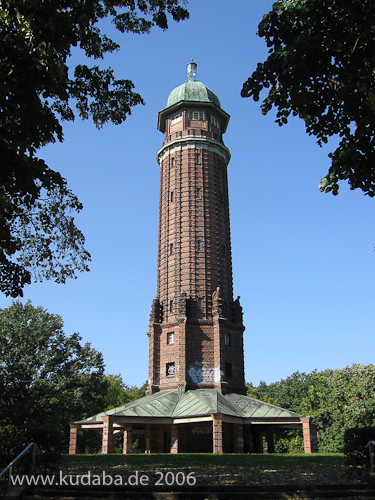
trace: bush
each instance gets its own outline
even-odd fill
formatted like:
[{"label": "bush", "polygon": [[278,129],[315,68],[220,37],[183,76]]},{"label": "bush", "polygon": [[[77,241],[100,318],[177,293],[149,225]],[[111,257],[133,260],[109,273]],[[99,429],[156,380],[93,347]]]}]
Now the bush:
[{"label": "bush", "polygon": [[365,468],[370,469],[370,463],[369,450],[366,446],[369,441],[375,441],[375,427],[365,427],[361,428],[349,428],[344,430],[344,445],[345,465],[358,468]]}]

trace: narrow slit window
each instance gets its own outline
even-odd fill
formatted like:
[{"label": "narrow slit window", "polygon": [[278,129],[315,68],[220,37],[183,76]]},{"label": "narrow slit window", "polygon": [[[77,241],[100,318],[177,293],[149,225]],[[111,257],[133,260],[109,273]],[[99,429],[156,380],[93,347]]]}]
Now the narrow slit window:
[{"label": "narrow slit window", "polygon": [[174,246],[172,242],[170,245],[170,255],[173,255],[174,253]]},{"label": "narrow slit window", "polygon": [[198,240],[196,245],[197,249],[197,252],[201,252],[202,250],[202,244],[200,240]]},{"label": "narrow slit window", "polygon": [[174,202],[174,191],[171,191],[170,197],[170,201],[173,202]]},{"label": "narrow slit window", "polygon": [[198,188],[196,190],[196,199],[199,200],[201,199],[201,190],[202,189]]},{"label": "narrow slit window", "polygon": [[220,129],[220,122],[216,117],[212,116],[211,117],[211,124],[217,128],[218,129]]},{"label": "narrow slit window", "polygon": [[172,314],[174,307],[173,300],[171,300],[170,303],[170,305],[169,309]]},{"label": "narrow slit window", "polygon": [[198,310],[201,311],[202,311],[203,307],[202,298],[198,298],[197,302]]},{"label": "narrow slit window", "polygon": [[167,335],[167,344],[169,345],[174,344],[174,332],[168,332]]},{"label": "narrow slit window", "polygon": [[200,164],[201,162],[201,157],[200,153],[197,153],[196,156],[196,164]]}]

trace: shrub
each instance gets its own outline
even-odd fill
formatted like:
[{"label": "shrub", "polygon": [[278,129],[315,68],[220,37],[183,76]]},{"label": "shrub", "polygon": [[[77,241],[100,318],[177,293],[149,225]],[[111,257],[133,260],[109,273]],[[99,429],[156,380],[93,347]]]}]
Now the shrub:
[{"label": "shrub", "polygon": [[345,465],[358,468],[370,468],[369,450],[366,446],[369,441],[375,441],[375,427],[364,427],[362,428],[349,428],[344,430],[344,445]]}]

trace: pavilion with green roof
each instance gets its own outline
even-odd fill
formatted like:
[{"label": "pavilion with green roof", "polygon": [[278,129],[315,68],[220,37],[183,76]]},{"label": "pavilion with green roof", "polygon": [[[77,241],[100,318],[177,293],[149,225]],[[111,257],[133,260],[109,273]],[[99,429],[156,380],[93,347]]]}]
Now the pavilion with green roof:
[{"label": "pavilion with green roof", "polygon": [[302,427],[306,452],[310,453],[316,449],[316,434],[308,416],[304,417],[296,413],[250,397],[234,393],[224,394],[218,389],[196,389],[185,392],[173,389],[160,391],[124,405],[71,424],[71,434],[70,453],[75,453],[77,429],[97,429],[103,433],[102,450],[104,454],[114,452],[115,436],[118,432],[123,434],[123,454],[131,453],[134,440],[142,433],[145,437],[145,453],[205,452],[220,453],[261,453],[263,449],[263,435],[267,440],[268,452],[274,452],[274,430],[279,429],[298,429]]}]

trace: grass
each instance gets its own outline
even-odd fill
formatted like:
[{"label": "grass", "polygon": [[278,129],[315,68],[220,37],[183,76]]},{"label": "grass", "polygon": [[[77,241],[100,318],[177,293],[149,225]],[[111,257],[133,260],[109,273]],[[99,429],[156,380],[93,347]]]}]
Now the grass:
[{"label": "grass", "polygon": [[155,468],[170,468],[183,469],[197,467],[201,468],[224,467],[252,467],[259,466],[268,468],[291,467],[302,467],[307,469],[312,467],[335,468],[344,466],[344,455],[337,453],[317,453],[315,454],[253,454],[249,455],[229,454],[220,455],[206,454],[179,454],[175,455],[167,454],[157,454],[145,455],[141,454],[121,455],[117,454],[101,455],[64,455],[62,465],[74,468],[83,466],[88,467],[92,466],[115,467],[122,466],[144,468],[152,467]]},{"label": "grass", "polygon": [[348,477],[344,464],[344,454],[296,454],[253,454],[249,455],[231,454],[218,455],[208,454],[153,454],[149,455],[139,454],[122,455],[118,454],[104,455],[84,455],[64,456],[61,468],[66,474],[83,475],[89,471],[93,474],[100,474],[103,470],[113,475],[128,475],[138,471],[147,474],[151,478],[161,474],[177,474],[180,470],[186,475],[192,473],[197,479],[197,484],[205,486],[218,484],[230,486],[239,485],[304,484],[344,484],[355,480]]},{"label": "grass", "polygon": [[89,455],[64,455],[59,470],[64,474],[74,476],[99,475],[104,473],[116,477],[128,478],[137,474],[145,474],[149,479],[149,484],[159,484],[155,481],[161,477],[187,477],[193,474],[197,485],[203,486],[270,485],[295,485],[308,484],[313,485],[322,484],[339,485],[358,482],[356,478],[350,476],[344,464],[344,454],[332,453],[302,454],[253,454],[249,455],[231,454],[218,455],[208,454],[179,454],[175,455],[167,454],[133,454],[127,455],[117,454],[101,455],[97,454]]}]

